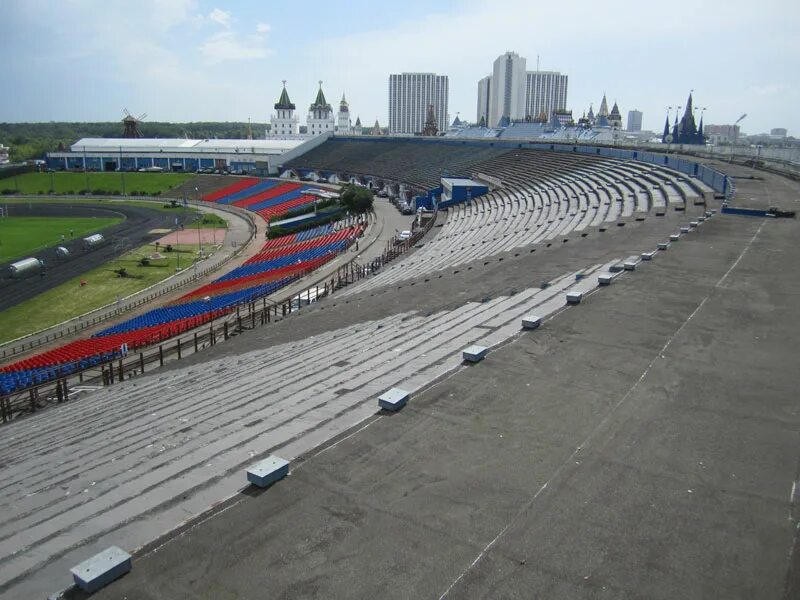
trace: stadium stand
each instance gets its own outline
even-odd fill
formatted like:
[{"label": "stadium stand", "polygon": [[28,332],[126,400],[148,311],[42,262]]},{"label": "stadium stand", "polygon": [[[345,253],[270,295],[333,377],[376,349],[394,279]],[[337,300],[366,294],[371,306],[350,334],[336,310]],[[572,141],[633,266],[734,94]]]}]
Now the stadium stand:
[{"label": "stadium stand", "polygon": [[699,181],[689,185],[681,175],[667,169],[632,162],[586,155],[563,154],[518,148],[475,165],[475,171],[489,173],[503,182],[503,186],[469,203],[453,206],[442,230],[421,249],[403,260],[344,292],[345,296],[369,290],[515,249],[551,241],[556,238],[633,217],[662,212],[667,205],[682,205],[701,197],[708,188]]},{"label": "stadium stand", "polygon": [[438,187],[443,173],[453,177],[468,175],[472,166],[485,160],[508,152],[507,148],[477,147],[473,145],[417,142],[412,144],[403,140],[366,140],[333,138],[287,163],[284,167],[304,171],[320,171],[340,173],[345,181],[350,175],[371,176],[402,182],[421,190],[428,190]]},{"label": "stadium stand", "polygon": [[[0,555],[5,564],[4,576],[13,576],[15,570],[41,566],[87,540],[124,527],[124,523],[148,515],[157,518],[174,505],[181,506],[206,493],[219,474],[227,487],[239,468],[268,447],[281,447],[319,435],[332,436],[375,412],[374,398],[362,390],[341,394],[340,385],[386,390],[411,371],[425,377],[460,363],[460,348],[475,341],[491,347],[519,332],[519,318],[533,310],[544,317],[562,307],[564,294],[571,290],[587,291],[595,285],[587,278],[577,282],[574,273],[566,273],[545,290],[531,288],[510,297],[505,296],[427,315],[404,313],[350,327],[336,329],[302,341],[283,344],[249,354],[246,361],[233,356],[227,367],[216,370],[179,371],[107,389],[106,393],[44,413],[34,421],[16,423],[13,444],[6,436],[0,443],[7,467],[0,494],[9,511],[0,528],[4,551]],[[59,458],[58,475],[48,473],[44,463],[53,459],[48,449],[67,445],[71,450]],[[69,479],[69,486],[93,486],[90,495],[65,495],[60,485]],[[12,552],[21,536],[33,562]],[[154,411],[152,398],[163,398],[164,389],[170,389],[170,400]],[[83,444],[87,432],[102,433],[102,441]],[[143,544],[153,534],[145,527],[135,529]],[[180,434],[190,420],[193,434]],[[601,265],[590,265],[586,273],[601,271]],[[293,423],[291,436],[284,433],[286,423]],[[398,340],[403,340],[404,352],[397,352]],[[120,498],[131,498],[120,505]]]},{"label": "stadium stand", "polygon": [[90,339],[77,340],[55,349],[16,362],[0,368],[0,393],[6,394],[67,375],[91,366],[117,358],[123,354],[123,346],[131,351],[159,342],[204,324],[233,310],[240,305],[276,292],[301,276],[317,268],[346,249],[362,233],[362,226],[358,225],[334,231],[331,224],[270,240],[260,252],[241,266],[212,283],[186,294],[173,305],[154,309],[94,334]]},{"label": "stadium stand", "polygon": [[226,175],[198,175],[170,190],[169,196],[173,198],[184,198],[194,200],[202,198],[232,184],[242,181],[241,177]]},{"label": "stadium stand", "polygon": [[259,184],[260,180],[256,178],[243,178],[220,189],[202,196],[202,200],[211,202],[212,201],[216,202],[219,201],[224,202],[225,199],[240,192]]}]

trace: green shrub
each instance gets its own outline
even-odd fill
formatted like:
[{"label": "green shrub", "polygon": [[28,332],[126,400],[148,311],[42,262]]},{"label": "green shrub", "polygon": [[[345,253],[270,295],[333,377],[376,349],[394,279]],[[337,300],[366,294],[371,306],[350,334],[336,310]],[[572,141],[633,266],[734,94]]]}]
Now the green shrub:
[{"label": "green shrub", "polygon": [[366,212],[372,209],[374,198],[374,193],[369,189],[353,185],[347,185],[341,193],[340,201],[342,206],[349,211],[356,214]]}]

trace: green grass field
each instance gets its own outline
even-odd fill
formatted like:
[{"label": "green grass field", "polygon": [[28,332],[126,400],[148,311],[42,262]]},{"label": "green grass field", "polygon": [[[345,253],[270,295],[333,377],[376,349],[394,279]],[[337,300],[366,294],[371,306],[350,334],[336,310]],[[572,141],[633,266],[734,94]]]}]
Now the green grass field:
[{"label": "green grass field", "polygon": [[[8,341],[51,326],[110,303],[148,287],[174,274],[179,263],[182,269],[189,268],[197,256],[197,246],[176,246],[176,252],[162,253],[164,260],[154,261],[148,266],[144,267],[139,264],[141,257],[155,252],[155,246],[151,244],[125,254],[120,258],[71,280],[38,296],[0,313],[0,342]],[[120,278],[114,271],[123,267],[131,277]],[[211,250],[211,245],[202,247],[205,253]],[[86,285],[80,286],[81,281],[85,281]]]},{"label": "green grass field", "polygon": [[117,195],[123,193],[123,181],[125,195],[155,195],[163,193],[189,180],[194,175],[187,173],[117,173],[93,172],[85,173],[58,172],[54,173],[29,173],[0,180],[0,193],[7,194],[13,193],[30,194],[83,194],[88,189],[94,194],[101,195],[106,194]]},{"label": "green grass field", "polygon": [[39,249],[56,245],[61,242],[62,234],[68,240],[94,233],[123,221],[121,218],[101,218],[83,217],[79,218],[59,217],[10,217],[0,218],[0,264],[18,258],[22,258]]}]

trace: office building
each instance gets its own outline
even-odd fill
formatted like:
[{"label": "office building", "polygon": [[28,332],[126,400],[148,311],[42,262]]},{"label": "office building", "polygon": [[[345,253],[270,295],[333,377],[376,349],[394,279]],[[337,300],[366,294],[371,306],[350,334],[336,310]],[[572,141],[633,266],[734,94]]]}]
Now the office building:
[{"label": "office building", "polygon": [[525,114],[526,70],[526,59],[513,52],[508,52],[496,59],[493,66],[489,113],[490,117],[488,125],[493,127],[498,125],[503,120],[509,121],[524,120]]},{"label": "office building", "polygon": [[477,120],[479,125],[483,120],[488,128],[516,121],[534,121],[545,122],[549,121],[554,112],[566,110],[568,83],[568,76],[554,71],[526,71],[526,59],[513,52],[508,52],[494,60],[492,73],[478,82]]},{"label": "office building", "polygon": [[489,112],[491,88],[491,76],[486,76],[478,82],[478,91],[477,114],[476,123],[487,127],[490,122],[490,116]]},{"label": "office building", "polygon": [[558,72],[548,71],[528,71],[526,77],[525,120],[549,119],[555,111],[562,111],[566,109],[568,76]]},{"label": "office building", "polygon": [[642,129],[642,112],[636,109],[628,111],[627,119],[627,125],[626,130],[629,132],[640,132]]},{"label": "office building", "polygon": [[437,123],[448,123],[448,105],[449,81],[447,76],[430,73],[404,73],[390,75],[389,82],[389,134],[418,134],[422,132],[425,124],[429,105],[433,105],[433,109]]}]

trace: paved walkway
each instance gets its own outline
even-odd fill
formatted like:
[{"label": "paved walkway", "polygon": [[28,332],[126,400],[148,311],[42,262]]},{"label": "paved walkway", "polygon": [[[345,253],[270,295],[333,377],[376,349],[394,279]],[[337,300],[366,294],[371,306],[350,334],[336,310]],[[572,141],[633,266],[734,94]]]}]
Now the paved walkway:
[{"label": "paved walkway", "polygon": [[169,244],[177,245],[214,244],[218,243],[223,244],[227,235],[227,230],[224,228],[203,228],[197,229],[191,228],[172,232],[166,235],[158,240],[159,244],[163,246]]}]

